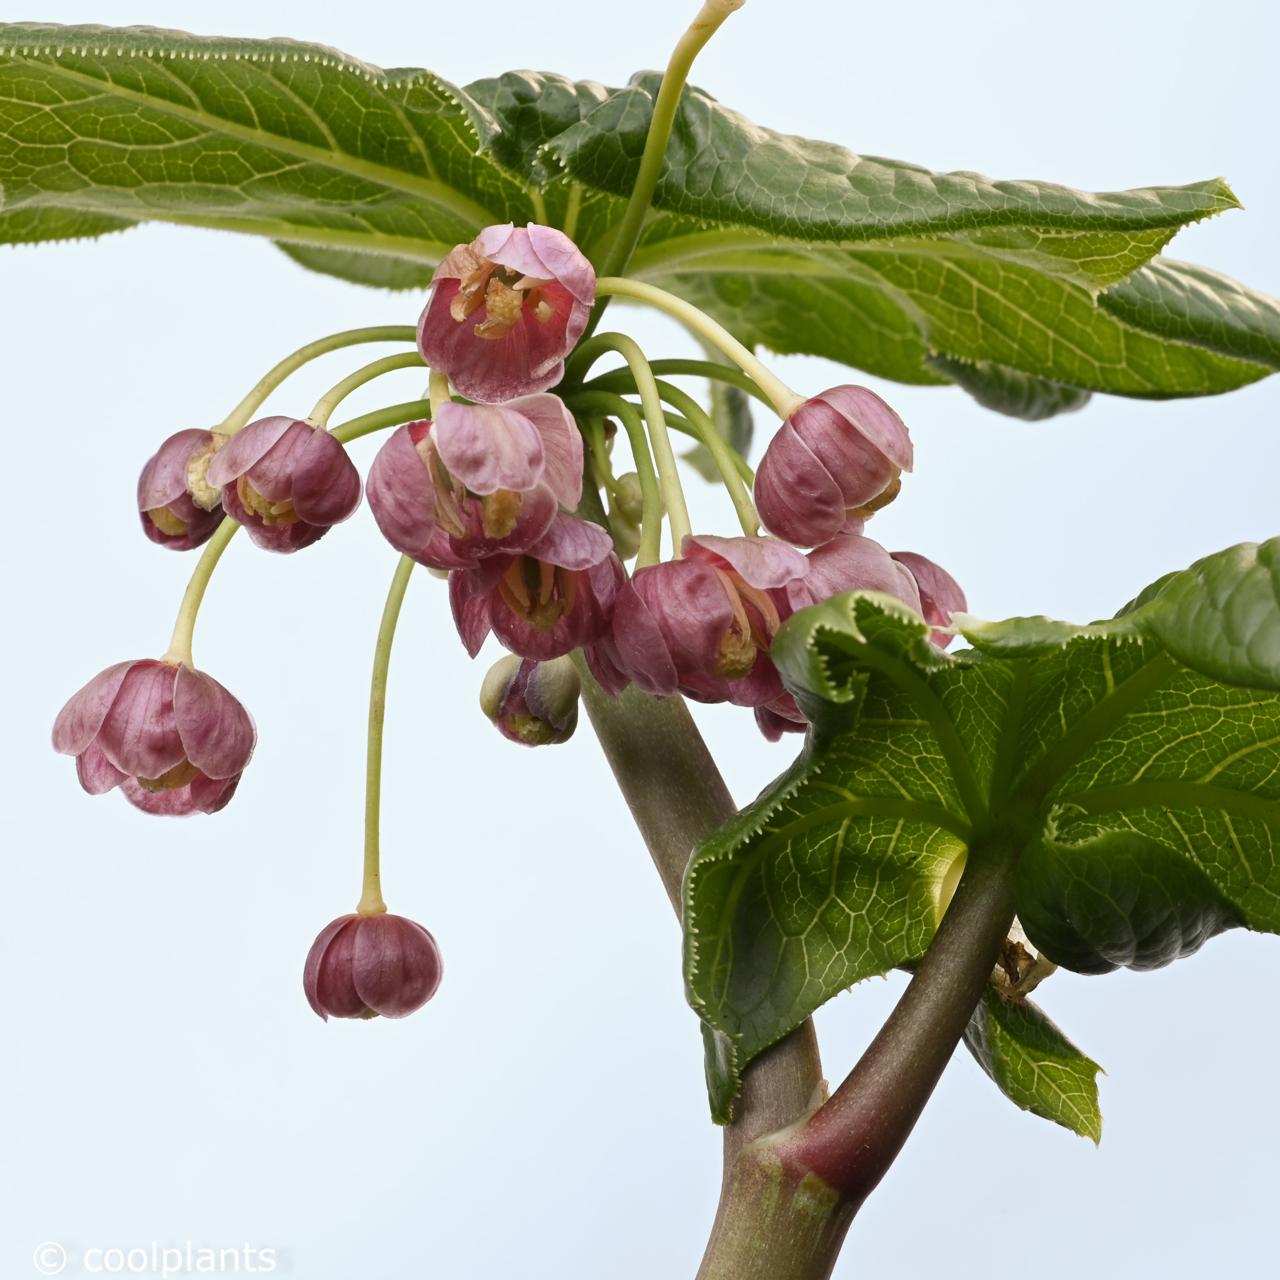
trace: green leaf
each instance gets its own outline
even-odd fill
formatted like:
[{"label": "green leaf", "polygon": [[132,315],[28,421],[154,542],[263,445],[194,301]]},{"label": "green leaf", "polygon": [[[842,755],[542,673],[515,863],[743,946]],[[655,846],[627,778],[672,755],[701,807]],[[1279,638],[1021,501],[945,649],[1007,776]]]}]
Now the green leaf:
[{"label": "green leaf", "polygon": [[384,72],[323,47],[285,40],[230,40],[145,28],[63,27],[18,23],[0,28],[0,170],[6,214],[55,213],[40,235],[61,235],[66,218],[86,219],[77,235],[150,219],[248,232],[315,249],[379,253],[428,264],[488,223],[533,215],[528,189],[479,149],[488,122],[480,108],[447,83],[420,69]]},{"label": "green leaf", "polygon": [[[685,90],[653,205],[705,224],[751,229],[794,240],[844,242],[953,233],[969,235],[1003,254],[1094,282],[1120,280],[1154,253],[1181,225],[1239,205],[1221,179],[1187,186],[1087,195],[1048,183],[995,182],[973,173],[934,174],[919,166],[856,154],[836,145],[781,134],[759,127],[692,86]],[[595,110],[544,146],[573,178],[625,198],[634,183],[660,77],[651,71],[637,76],[631,87],[609,95]],[[1094,237],[1087,246],[1075,241],[1074,232]]]},{"label": "green leaf", "polygon": [[1027,421],[1038,421],[1083,408],[1092,396],[1090,392],[986,361],[971,363],[935,354],[928,363],[964,389],[983,407]]},{"label": "green leaf", "polygon": [[[1222,181],[1091,195],[1040,182],[991,180],[972,173],[943,174],[760,128],[691,88],[684,97],[633,273],[674,289],[719,318],[748,344],[827,357],[889,378],[927,386],[957,382],[989,408],[1034,420],[1080,406],[1091,391],[1143,396],[1209,395],[1245,385],[1280,367],[1280,305],[1212,272],[1155,258],[1178,228],[1237,204]],[[199,37],[145,28],[63,27],[30,23],[0,26],[0,241],[23,243],[97,235],[150,219],[268,236],[303,266],[374,287],[421,290],[441,255],[488,223],[534,220],[562,226],[597,259],[611,239],[635,173],[657,81],[649,72],[623,90],[546,73],[508,73],[459,89],[421,69],[383,71],[316,44]]]},{"label": "green leaf", "polygon": [[1098,1143],[1101,1139],[1102,1125],[1096,1078],[1101,1068],[1077,1049],[1035,1003],[1025,999],[1006,997],[989,987],[965,1031],[965,1043],[976,1060],[1001,1091],[1016,1105]]},{"label": "green leaf", "polygon": [[794,767],[695,852],[685,881],[686,975],[691,1001],[703,1019],[733,1042],[735,1054],[720,1053],[721,1067],[738,1071],[831,996],[860,979],[919,960],[973,837],[1014,842],[1021,851],[1016,909],[1032,945],[1051,962],[1085,972],[1168,963],[1230,926],[1280,932],[1280,604],[1270,569],[1280,551],[1280,541],[1222,552],[1165,579],[1122,618],[1080,626],[1035,617],[991,623],[961,616],[954,624],[976,647],[950,656],[930,645],[928,624],[888,596],[857,592],[799,612],[780,630],[771,653],[783,679],[814,725]]}]

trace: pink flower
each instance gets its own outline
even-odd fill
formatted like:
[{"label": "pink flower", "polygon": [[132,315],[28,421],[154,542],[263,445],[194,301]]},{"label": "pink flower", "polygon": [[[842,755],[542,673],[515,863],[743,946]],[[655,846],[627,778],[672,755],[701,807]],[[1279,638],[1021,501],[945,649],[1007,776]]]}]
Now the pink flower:
[{"label": "pink flower", "polygon": [[252,754],[256,734],[250,716],[239,701],[211,677],[184,665],[152,660],[118,663],[96,676],[66,703],[55,723],[52,742],[57,751],[75,756],[81,786],[90,794],[102,794],[119,785],[129,802],[148,813],[174,815],[217,811],[229,801]]},{"label": "pink flower", "polygon": [[418,346],[427,365],[448,375],[460,394],[471,400],[498,403],[553,387],[563,376],[565,359],[584,332],[595,296],[595,270],[573,242],[559,230],[537,224],[518,229],[508,224],[486,227],[470,245],[459,245],[444,258],[434,275],[431,297],[418,324]]},{"label": "pink flower", "polygon": [[207,483],[206,472],[216,444],[213,432],[189,428],[169,436],[143,467],[137,486],[137,501],[143,530],[152,541],[176,550],[191,549],[207,541],[224,517],[219,490]]},{"label": "pink flower", "polygon": [[442,974],[441,958],[435,940],[424,927],[406,918],[390,914],[364,915],[350,914],[334,920],[322,930],[311,947],[304,967],[304,990],[311,1007],[323,1019],[338,1018],[405,1017],[425,1004],[437,990]]},{"label": "pink flower", "polygon": [[772,533],[799,546],[816,546],[838,535],[848,517],[867,513],[890,501],[896,493],[901,472],[912,469],[912,449],[907,429],[894,411],[868,388],[842,385],[810,398],[785,421],[768,446],[757,473],[754,494],[761,520]]},{"label": "pink flower", "polygon": [[482,710],[506,738],[523,745],[536,746],[558,744],[568,741],[577,726],[580,681],[571,658],[563,656],[544,663],[511,655],[503,656],[489,671],[482,686],[480,698]]},{"label": "pink flower", "polygon": [[560,506],[575,508],[581,499],[583,457],[581,436],[565,405],[552,394],[524,397],[501,406],[443,404],[436,422],[418,421],[397,430],[380,450],[369,472],[368,495],[373,514],[388,541],[404,554],[433,568],[447,569],[470,567],[488,555],[524,551],[547,532]]},{"label": "pink flower", "polygon": [[450,598],[457,629],[469,653],[475,657],[491,630],[508,649],[520,656],[545,661],[566,654],[597,639],[608,625],[619,586],[626,577],[607,533],[595,524],[560,513],[543,536],[522,554],[492,556],[473,568],[457,570],[450,574]]},{"label": "pink flower", "polygon": [[705,536],[685,539],[684,559],[640,568],[618,598],[609,640],[616,665],[643,690],[664,697],[679,691],[704,701],[730,701],[755,707],[785,693],[767,654],[787,609],[786,588],[808,571],[804,555],[773,539]]},{"label": "pink flower", "polygon": [[919,590],[922,616],[936,629],[931,633],[931,641],[940,648],[946,648],[955,637],[951,634],[935,628],[950,626],[952,613],[967,611],[966,596],[957,582],[941,567],[924,557],[913,552],[893,552],[892,559],[910,572]]},{"label": "pink flower", "polygon": [[359,474],[341,444],[328,433],[300,420],[275,415],[254,421],[232,436],[214,456],[208,467],[208,483],[222,489],[222,503],[227,513],[246,527],[255,544],[268,550],[291,553],[315,542],[336,524],[348,518],[358,507],[362,490]]}]

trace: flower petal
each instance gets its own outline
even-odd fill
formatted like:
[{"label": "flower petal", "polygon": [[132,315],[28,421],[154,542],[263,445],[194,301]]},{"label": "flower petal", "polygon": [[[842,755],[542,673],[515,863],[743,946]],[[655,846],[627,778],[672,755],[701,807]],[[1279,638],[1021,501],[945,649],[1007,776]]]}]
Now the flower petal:
[{"label": "flower petal", "polygon": [[480,651],[491,630],[490,611],[488,594],[482,589],[477,589],[481,570],[455,570],[449,574],[449,597],[456,628],[469,655],[474,658]]},{"label": "flower petal", "polygon": [[185,759],[185,752],[176,725],[174,710],[174,687],[177,671],[173,665],[150,660],[133,663],[95,739],[113,766],[134,778],[157,779]]},{"label": "flower petal", "polygon": [[96,744],[90,743],[76,758],[77,775],[83,789],[90,795],[100,795],[112,790],[126,779],[126,775],[114,767]]},{"label": "flower petal", "polygon": [[143,512],[165,506],[179,498],[188,497],[188,466],[192,455],[208,447],[213,435],[208,430],[186,429],[168,437],[143,467],[138,483],[137,492],[138,509]]},{"label": "flower petal", "polygon": [[314,525],[333,526],[349,518],[359,506],[362,489],[359,473],[342,444],[326,431],[314,429],[294,459],[291,479],[293,505],[300,519]]},{"label": "flower petal", "polygon": [[256,734],[252,719],[241,703],[212,677],[184,665],[179,669],[174,686],[174,707],[176,724],[187,759],[207,776],[214,779],[226,779],[242,771],[252,755]]},{"label": "flower petal", "polygon": [[325,955],[334,937],[358,917],[353,913],[338,918],[329,923],[317,936],[308,952],[304,966],[303,983],[305,995],[314,1012],[327,1022],[329,1014],[319,995],[320,974]]},{"label": "flower petal", "polygon": [[297,420],[282,416],[269,416],[249,424],[233,435],[214,455],[209,464],[207,478],[209,485],[218,488],[223,488],[250,470],[281,438]]},{"label": "flower petal", "polygon": [[533,422],[510,406],[485,404],[465,405],[450,402],[438,406],[433,431],[436,447],[448,471],[475,493],[485,495],[501,490],[524,492],[534,488],[542,478],[545,462],[542,439]]},{"label": "flower petal", "polygon": [[422,1006],[437,989],[441,975],[440,957],[433,938],[423,927],[396,915],[360,917],[353,929],[352,979],[356,991],[367,1006],[385,1017],[397,1018],[406,1016]]},{"label": "flower petal", "polygon": [[762,459],[754,483],[754,497],[762,522],[769,531],[790,542],[803,546],[819,545],[836,534],[846,519],[847,506],[843,493],[830,472],[798,434],[792,422],[787,420],[770,442]]},{"label": "flower petal", "polygon": [[[893,552],[891,558],[909,572],[919,589],[922,616],[935,628],[950,626],[952,614],[967,611],[968,606],[964,591],[952,576],[938,565],[925,557],[913,552]],[[936,628],[931,636],[933,643],[944,648],[956,637]]]},{"label": "flower petal", "polygon": [[[828,405],[856,429],[859,434],[900,470],[910,472],[913,467],[913,450],[908,430],[899,415],[880,397],[866,387],[842,384],[812,397],[809,403],[820,401]],[[798,418],[804,411],[803,407],[793,417]]]},{"label": "flower petal", "polygon": [[699,551],[710,553],[711,560],[720,559],[750,585],[762,589],[779,588],[807,573],[808,563],[804,554],[791,546],[771,538],[753,537],[723,537],[711,535],[689,536],[684,541],[684,555],[696,557]]},{"label": "flower petal", "polygon": [[573,511],[581,502],[584,458],[582,437],[573,417],[559,397],[546,393],[518,398],[508,403],[507,408],[518,412],[533,424],[541,439],[544,453],[544,469],[540,481],[548,486],[560,505]]},{"label": "flower petal", "polygon": [[580,303],[588,307],[594,304],[596,289],[596,274],[589,261],[574,242],[563,231],[532,222],[526,229],[529,247],[543,265],[542,271],[538,273],[542,278],[555,278]]},{"label": "flower petal", "polygon": [[562,513],[555,518],[547,532],[526,552],[531,557],[565,569],[582,570],[604,562],[613,552],[612,540],[607,532],[597,524]]},{"label": "flower petal", "polygon": [[357,928],[363,918],[354,915],[345,919],[346,927],[335,930],[319,958],[315,986],[317,1003],[331,1016],[350,1018],[358,1017],[369,1011],[367,1006],[356,990],[353,977],[353,960]]},{"label": "flower petal", "polygon": [[134,660],[113,665],[96,675],[68,700],[56,718],[52,733],[52,741],[55,751],[67,754],[78,755],[85,750],[97,734],[129,671],[135,664]]}]

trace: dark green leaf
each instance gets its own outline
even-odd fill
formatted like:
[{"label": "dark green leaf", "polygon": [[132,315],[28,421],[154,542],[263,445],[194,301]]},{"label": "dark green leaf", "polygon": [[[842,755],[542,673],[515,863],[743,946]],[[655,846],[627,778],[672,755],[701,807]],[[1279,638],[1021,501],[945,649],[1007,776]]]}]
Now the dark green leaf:
[{"label": "dark green leaf", "polygon": [[1054,382],[987,361],[972,363],[935,354],[929,361],[930,365],[968,392],[980,405],[1000,413],[1027,421],[1038,421],[1083,408],[1089,401],[1091,393],[1076,387]]}]

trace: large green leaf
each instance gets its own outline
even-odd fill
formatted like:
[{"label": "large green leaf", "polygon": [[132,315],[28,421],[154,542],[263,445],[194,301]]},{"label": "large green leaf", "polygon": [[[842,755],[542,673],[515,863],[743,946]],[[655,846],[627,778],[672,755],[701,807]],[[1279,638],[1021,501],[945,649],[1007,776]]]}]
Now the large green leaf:
[{"label": "large green leaf", "polygon": [[[1280,366],[1280,305],[1210,272],[1154,258],[1179,227],[1236,205],[1222,181],[1090,195],[1046,183],[993,181],[971,173],[943,174],[761,129],[697,90],[686,91],[634,272],[675,289],[714,313],[752,345],[822,355],[904,382],[958,383],[991,408],[1032,419],[1080,406],[1090,390],[1148,396],[1207,394],[1239,387]],[[16,243],[97,235],[151,219],[270,236],[302,265],[373,287],[422,289],[443,252],[487,223],[536,219],[564,226],[595,256],[609,243],[631,184],[650,117],[656,78],[648,73],[623,90],[544,73],[509,73],[459,89],[421,69],[383,71],[328,49],[296,42],[215,39],[149,29],[0,25],[0,240]]]},{"label": "large green leaf", "polygon": [[466,96],[425,70],[382,71],[320,46],[284,40],[255,41],[209,38],[147,28],[62,27],[19,23],[0,28],[0,171],[6,214],[54,214],[42,234],[61,237],[68,219],[83,219],[76,235],[151,219],[249,232],[312,248],[383,254],[427,264],[492,221],[533,216],[529,189],[480,149],[484,115]]},{"label": "large green leaf", "polygon": [[[860,979],[919,959],[934,930],[972,839],[1001,840],[1020,848],[1018,915],[1033,945],[1052,962],[1086,973],[1168,963],[1229,926],[1280,932],[1280,597],[1271,567],[1280,559],[1279,540],[1229,549],[1163,579],[1116,620],[1080,626],[1034,617],[995,624],[960,616],[955,625],[976,647],[950,656],[930,645],[928,625],[898,602],[869,592],[844,596],[798,613],[778,634],[772,656],[814,726],[796,765],[694,854],[686,880],[686,973],[691,1000],[703,1018],[733,1046],[719,1056],[735,1073],[834,994]],[[720,1115],[733,1080],[719,1086]]]}]

